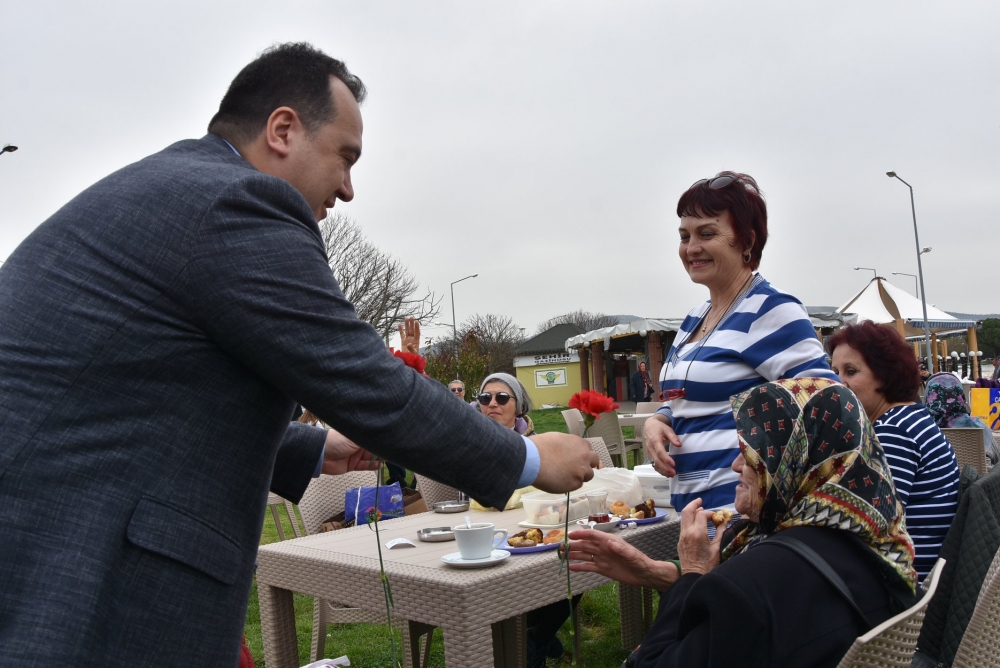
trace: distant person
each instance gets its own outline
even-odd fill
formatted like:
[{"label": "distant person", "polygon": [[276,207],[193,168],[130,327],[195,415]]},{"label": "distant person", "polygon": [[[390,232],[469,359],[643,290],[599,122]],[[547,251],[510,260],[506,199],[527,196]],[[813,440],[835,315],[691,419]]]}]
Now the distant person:
[{"label": "distant person", "polygon": [[646,454],[659,474],[672,477],[672,506],[682,508],[696,498],[701,498],[705,508],[732,508],[739,476],[729,468],[739,452],[729,397],[768,381],[794,377],[821,376],[835,380],[805,309],[796,298],[771,286],[757,271],[768,235],[766,204],[755,180],[748,175],[727,171],[695,183],[678,200],[680,262],[692,281],[708,288],[709,300],[691,311],[680,326],[658,380],[666,405],[644,423]]},{"label": "distant person", "polygon": [[[0,267],[0,659],[5,668],[36,666],[236,666],[269,489],[296,502],[314,474],[374,468],[373,453],[417,470],[433,470],[439,479],[496,506],[527,483],[554,492],[577,489],[599,462],[584,439],[558,433],[524,438],[456,404],[439,384],[407,368],[387,352],[380,334],[358,318],[333,277],[318,224],[335,202],[354,199],[351,169],[361,156],[363,83],[341,63],[304,43],[271,47],[236,75],[203,139],[180,142],[106,177],[80,194],[35,229]],[[343,434],[289,421],[296,401]]]},{"label": "distant person", "polygon": [[455,396],[464,401],[465,399],[465,385],[463,381],[457,379],[450,382],[448,388]]},{"label": "distant person", "polygon": [[630,392],[635,402],[650,402],[653,391],[652,382],[647,371],[646,363],[643,361],[638,363],[638,370],[633,374],[630,384]]},{"label": "distant person", "polygon": [[990,464],[996,464],[998,460],[992,429],[979,417],[972,416],[970,408],[966,400],[962,382],[951,373],[938,373],[930,377],[926,385],[925,405],[939,428],[974,428],[983,430],[984,447]]},{"label": "distant person", "polygon": [[919,380],[918,366],[911,348],[893,326],[864,322],[843,328],[827,340],[827,347],[832,357],[832,368],[860,400],[885,452],[898,498],[905,510],[907,528],[913,540],[916,553],[914,565],[921,578],[925,577],[936,561],[945,535],[957,510],[960,474],[953,448],[944,436],[926,407],[916,402]]}]

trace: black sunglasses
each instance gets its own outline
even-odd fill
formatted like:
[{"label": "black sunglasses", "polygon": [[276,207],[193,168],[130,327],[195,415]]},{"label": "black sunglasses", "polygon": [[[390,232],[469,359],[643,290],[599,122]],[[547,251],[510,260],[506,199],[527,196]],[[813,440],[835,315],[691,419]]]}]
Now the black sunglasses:
[{"label": "black sunglasses", "polygon": [[453,388],[449,388],[453,393],[460,394],[464,392],[464,388],[460,387],[451,387]]},{"label": "black sunglasses", "polygon": [[[495,396],[498,405],[503,406],[507,404],[512,399],[511,395],[505,392],[497,392]],[[483,392],[477,398],[480,404],[484,406],[489,405],[494,397],[494,395],[488,392]]]},{"label": "black sunglasses", "polygon": [[691,187],[692,188],[706,184],[709,189],[715,190],[725,188],[737,180],[734,177],[726,175],[722,176],[718,176],[711,179],[702,179],[694,183]]}]

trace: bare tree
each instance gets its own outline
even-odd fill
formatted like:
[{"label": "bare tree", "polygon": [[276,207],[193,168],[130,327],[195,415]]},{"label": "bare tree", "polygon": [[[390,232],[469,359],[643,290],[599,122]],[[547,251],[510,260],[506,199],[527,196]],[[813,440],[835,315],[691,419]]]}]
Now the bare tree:
[{"label": "bare tree", "polygon": [[353,219],[339,211],[333,211],[320,224],[321,231],[330,266],[345,296],[352,302],[359,318],[370,323],[387,343],[399,324],[408,316],[413,316],[427,324],[436,320],[440,313],[441,298],[428,289],[420,296],[420,284],[402,262],[374,246],[365,236],[360,227]]},{"label": "bare tree", "polygon": [[536,334],[542,333],[555,325],[569,323],[574,324],[580,327],[585,331],[590,331],[619,324],[618,318],[602,313],[596,313],[578,309],[578,310],[551,318],[545,322],[541,323],[537,329]]},{"label": "bare tree", "polygon": [[492,314],[481,315],[476,314],[462,324],[458,339],[475,341],[480,352],[488,358],[488,373],[500,371],[514,374],[514,362],[515,350],[522,341],[521,330],[510,317]]}]

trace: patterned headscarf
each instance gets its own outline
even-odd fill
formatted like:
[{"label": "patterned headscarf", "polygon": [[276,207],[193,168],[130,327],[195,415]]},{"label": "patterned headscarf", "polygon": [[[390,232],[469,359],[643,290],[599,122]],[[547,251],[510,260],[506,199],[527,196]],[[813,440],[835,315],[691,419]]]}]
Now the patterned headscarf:
[{"label": "patterned headscarf", "polygon": [[758,524],[748,523],[722,552],[725,559],[772,535],[790,527],[813,526],[849,531],[857,536],[881,558],[879,562],[913,591],[918,577],[913,567],[914,546],[905,528],[904,513],[896,494],[884,453],[856,396],[844,386],[824,379],[810,378],[770,382],[732,398],[740,445],[746,464],[756,471],[759,481],[760,516]]},{"label": "patterned headscarf", "polygon": [[961,382],[951,373],[944,372],[935,374],[928,379],[925,394],[925,402],[928,409],[937,424],[941,428],[964,427],[984,427],[985,423],[978,422],[971,418],[971,412],[966,401]]}]

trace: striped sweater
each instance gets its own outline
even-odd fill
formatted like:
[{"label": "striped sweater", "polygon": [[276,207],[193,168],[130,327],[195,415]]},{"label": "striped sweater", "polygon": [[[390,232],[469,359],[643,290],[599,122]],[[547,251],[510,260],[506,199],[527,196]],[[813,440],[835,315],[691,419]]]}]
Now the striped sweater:
[{"label": "striped sweater", "polygon": [[730,397],[768,381],[794,377],[820,377],[839,380],[829,369],[822,345],[816,336],[805,309],[797,299],[774,288],[758,274],[742,297],[709,336],[692,344],[685,343],[701,323],[712,303],[708,301],[691,311],[681,325],[660,376],[661,390],[685,389],[687,396],[667,402],[659,412],[669,418],[682,443],[680,448],[671,446],[670,453],[675,462],[677,475],[672,484],[672,505],[679,510],[696,497],[701,497],[705,508],[733,508],[738,475],[730,468],[739,451]]},{"label": "striped sweater", "polygon": [[914,565],[921,579],[925,577],[936,561],[944,538],[957,511],[960,474],[953,449],[923,405],[915,404],[891,408],[874,422],[873,427],[885,452],[899,499],[905,509],[907,529],[914,543],[916,556]]}]

